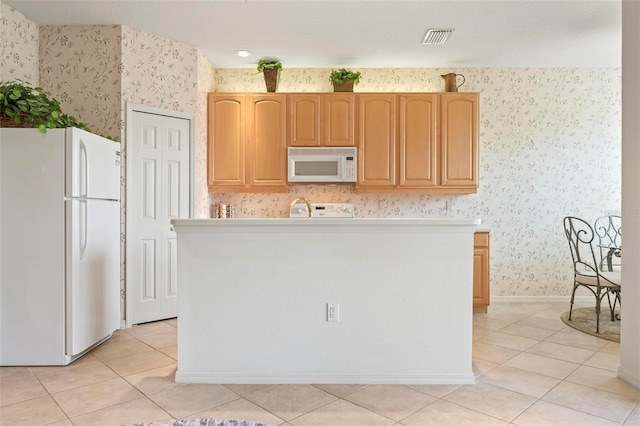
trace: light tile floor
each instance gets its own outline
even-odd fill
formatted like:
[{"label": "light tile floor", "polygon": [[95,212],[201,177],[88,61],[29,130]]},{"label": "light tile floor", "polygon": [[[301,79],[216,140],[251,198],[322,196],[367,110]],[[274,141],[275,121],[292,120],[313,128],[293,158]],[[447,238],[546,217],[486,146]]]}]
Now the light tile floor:
[{"label": "light tile floor", "polygon": [[619,361],[619,344],[587,335],[566,327],[558,317],[568,308],[566,303],[521,303],[517,304],[493,304],[487,314],[474,314],[473,369],[478,379],[475,385],[230,385],[178,384],[174,382],[177,354],[177,319],[147,324],[116,332],[110,340],[67,367],[0,367],[0,425],[119,425],[140,422],[161,422],[176,418],[214,418],[258,421],[271,425],[315,426],[436,425],[440,426],[483,425],[615,425],[640,426],[640,392],[615,376]]}]

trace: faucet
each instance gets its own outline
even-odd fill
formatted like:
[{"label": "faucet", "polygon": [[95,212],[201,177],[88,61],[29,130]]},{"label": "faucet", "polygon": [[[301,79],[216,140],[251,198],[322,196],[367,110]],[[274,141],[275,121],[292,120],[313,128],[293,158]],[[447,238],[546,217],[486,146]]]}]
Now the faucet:
[{"label": "faucet", "polygon": [[303,197],[299,197],[295,199],[290,203],[290,211],[296,203],[300,201],[303,201],[306,205],[308,213],[308,217],[311,218],[311,205],[309,201],[305,198]]}]

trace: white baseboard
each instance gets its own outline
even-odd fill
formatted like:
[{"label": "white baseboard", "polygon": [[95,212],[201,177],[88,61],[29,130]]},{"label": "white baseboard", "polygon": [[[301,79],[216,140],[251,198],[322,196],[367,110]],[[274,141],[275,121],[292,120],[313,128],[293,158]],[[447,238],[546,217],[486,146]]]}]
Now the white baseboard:
[{"label": "white baseboard", "polygon": [[617,376],[621,379],[628,383],[632,386],[636,388],[640,389],[640,377],[634,375],[629,373],[629,372],[622,369],[621,365],[619,368],[618,366]]},{"label": "white baseboard", "polygon": [[[555,303],[564,303],[569,304],[570,300],[570,296],[491,296],[491,303],[501,304],[504,303],[530,303],[534,302]],[[582,302],[591,300],[595,300],[593,296],[576,296],[573,302]]]},{"label": "white baseboard", "polygon": [[306,384],[313,383],[352,384],[414,384],[418,385],[453,384],[476,384],[474,373],[462,374],[361,374],[329,373],[308,372],[294,373],[281,372],[277,373],[265,373],[261,372],[247,373],[209,372],[182,372],[179,368],[175,375],[175,383],[203,383],[226,384]]}]

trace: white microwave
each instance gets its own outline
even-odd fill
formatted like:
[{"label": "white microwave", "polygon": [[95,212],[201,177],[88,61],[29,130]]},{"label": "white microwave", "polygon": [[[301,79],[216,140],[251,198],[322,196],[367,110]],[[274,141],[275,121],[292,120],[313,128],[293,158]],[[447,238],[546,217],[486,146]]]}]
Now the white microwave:
[{"label": "white microwave", "polygon": [[334,148],[324,147],[316,147],[312,148],[288,148],[288,182],[293,183],[356,183],[356,177],[357,151],[355,147]]}]

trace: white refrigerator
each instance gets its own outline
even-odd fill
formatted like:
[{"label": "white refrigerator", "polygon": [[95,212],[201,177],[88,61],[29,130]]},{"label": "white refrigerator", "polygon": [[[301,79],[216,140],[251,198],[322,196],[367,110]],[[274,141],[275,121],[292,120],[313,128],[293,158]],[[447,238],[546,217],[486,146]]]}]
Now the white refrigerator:
[{"label": "white refrigerator", "polygon": [[36,365],[66,365],[111,336],[120,325],[120,144],[77,128],[47,130],[44,134],[35,129],[1,128],[0,136],[0,366]]}]

